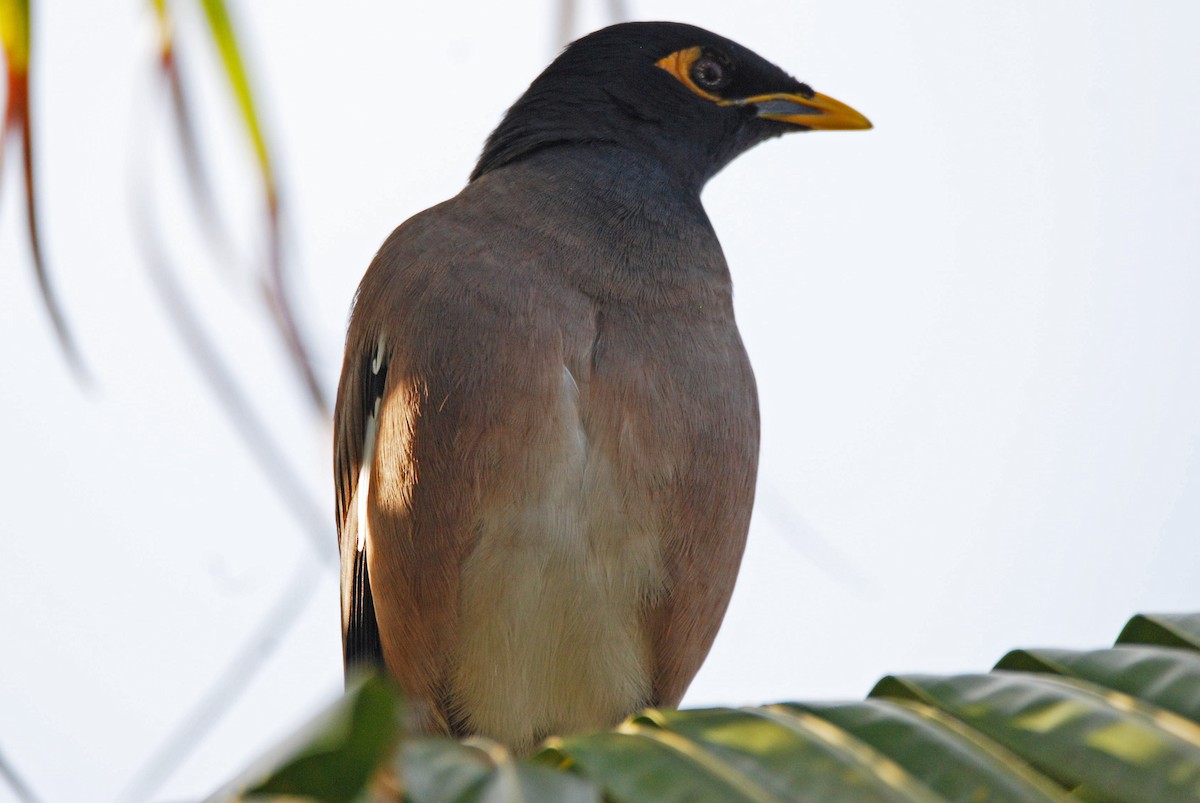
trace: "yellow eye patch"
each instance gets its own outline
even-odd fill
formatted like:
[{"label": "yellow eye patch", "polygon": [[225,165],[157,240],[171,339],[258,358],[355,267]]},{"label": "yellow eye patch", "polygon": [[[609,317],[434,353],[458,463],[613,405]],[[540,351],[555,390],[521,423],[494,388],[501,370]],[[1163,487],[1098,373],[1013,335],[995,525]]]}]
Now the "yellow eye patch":
[{"label": "yellow eye patch", "polygon": [[722,103],[723,99],[697,86],[691,76],[692,67],[702,54],[702,48],[697,46],[688,48],[674,52],[656,62],[656,66],[664,69],[695,94],[713,102]]}]

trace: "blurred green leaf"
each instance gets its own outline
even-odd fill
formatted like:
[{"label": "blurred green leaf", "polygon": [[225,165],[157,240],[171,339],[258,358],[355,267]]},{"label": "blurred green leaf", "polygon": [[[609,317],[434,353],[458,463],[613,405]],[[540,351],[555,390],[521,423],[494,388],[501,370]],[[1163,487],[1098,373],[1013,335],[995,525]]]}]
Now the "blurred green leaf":
[{"label": "blurred green leaf", "polygon": [[363,794],[381,766],[392,753],[399,738],[399,699],[389,683],[376,677],[369,677],[345,695],[340,704],[310,729],[310,737],[263,780],[245,792],[247,797],[275,795],[309,797],[332,803],[349,803]]},{"label": "blurred green leaf", "polygon": [[40,235],[37,184],[34,173],[33,117],[30,102],[31,43],[32,11],[29,0],[0,0],[0,44],[4,49],[7,93],[3,118],[0,122],[0,179],[4,174],[5,155],[10,141],[16,140],[20,148],[26,206],[27,240],[43,304],[50,318],[61,348],[77,381],[85,385],[90,383],[90,378],[51,283]]},{"label": "blurred green leaf", "polygon": [[209,25],[210,32],[216,45],[232,91],[248,135],[251,141],[272,207],[276,202],[277,188],[266,141],[256,108],[251,86],[234,29],[224,0],[201,0],[201,5]]},{"label": "blurred green leaf", "polygon": [[401,750],[405,795],[413,803],[439,803],[443,801],[460,801],[467,792],[483,785],[494,769],[494,764],[484,751],[449,739],[424,738],[408,741]]},{"label": "blurred green leaf", "polygon": [[3,48],[9,73],[27,73],[30,58],[30,0],[0,0],[0,44]]}]

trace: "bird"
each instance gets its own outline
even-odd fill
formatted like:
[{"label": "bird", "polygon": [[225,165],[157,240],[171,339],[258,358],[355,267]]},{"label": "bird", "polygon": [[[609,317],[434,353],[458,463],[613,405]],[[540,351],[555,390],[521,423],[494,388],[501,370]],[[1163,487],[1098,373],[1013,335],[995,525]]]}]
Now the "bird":
[{"label": "bird", "polygon": [[787,132],[871,128],[864,115],[802,83],[745,47],[704,29],[679,23],[637,22],[603,28],[568,45],[504,114],[459,195],[407,219],[387,237],[364,274],[353,303],[334,415],[334,475],[341,572],[343,655],[347,678],[374,671],[392,679],[405,695],[416,731],[453,737],[484,736],[525,754],[553,734],[611,727],[643,707],[677,706],[714,642],[733,591],[747,538],[758,466],[760,423],[755,378],[735,321],[730,270],[699,195],[709,179],[743,151]]}]

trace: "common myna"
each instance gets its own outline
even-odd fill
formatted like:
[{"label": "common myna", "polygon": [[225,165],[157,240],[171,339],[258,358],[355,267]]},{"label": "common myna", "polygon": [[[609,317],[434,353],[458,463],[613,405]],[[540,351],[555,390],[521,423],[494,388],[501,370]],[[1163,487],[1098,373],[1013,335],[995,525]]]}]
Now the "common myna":
[{"label": "common myna", "polygon": [[609,726],[642,707],[677,705],[713,642],[733,590],[751,515],[759,445],[759,416],[754,377],[735,324],[728,267],[699,196],[706,182],[734,157],[761,141],[792,131],[870,128],[862,114],[811,89],[744,47],[700,28],[669,22],[609,26],[572,44],[537,78],[491,134],[463,192],[401,224],[385,242],[361,281],[351,318],[336,407],[335,469],[345,668],[382,670],[400,684],[425,732],[489,736],[523,752],[551,733]]}]

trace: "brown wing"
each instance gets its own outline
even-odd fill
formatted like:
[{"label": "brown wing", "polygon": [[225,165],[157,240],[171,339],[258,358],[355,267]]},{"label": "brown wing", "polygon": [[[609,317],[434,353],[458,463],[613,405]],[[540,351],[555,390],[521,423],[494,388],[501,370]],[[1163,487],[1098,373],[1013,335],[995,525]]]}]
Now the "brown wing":
[{"label": "brown wing", "polygon": [[359,521],[361,513],[365,508],[356,495],[365,459],[370,460],[375,452],[379,417],[387,379],[387,357],[377,340],[375,353],[367,353],[355,342],[348,344],[335,412],[335,466],[337,521],[341,567],[344,668],[348,677],[358,670],[383,670],[384,664],[364,540]]},{"label": "brown wing", "polygon": [[[502,363],[500,355],[515,351],[508,343],[488,336],[477,303],[463,297],[473,286],[489,287],[488,283],[461,280],[469,268],[453,267],[455,254],[445,246],[457,233],[445,230],[436,215],[424,214],[400,227],[387,241],[364,277],[350,324],[335,417],[335,464],[341,556],[344,651],[347,672],[363,665],[383,668],[403,688],[423,730],[453,733],[456,717],[445,678],[457,623],[460,568],[473,540],[480,458],[477,443],[484,433],[494,431],[499,413],[491,404],[471,403],[494,395],[479,384],[488,372],[480,367]],[[501,305],[494,305],[498,320],[509,312]]]},{"label": "brown wing", "polygon": [[686,349],[681,343],[670,351],[677,357],[667,370],[674,372],[687,414],[663,419],[688,428],[689,434],[662,435],[677,442],[694,444],[694,450],[681,465],[663,500],[668,526],[662,543],[665,593],[652,601],[644,614],[653,657],[651,706],[677,706],[710,650],[719,629],[733,591],[745,545],[754,495],[759,443],[759,414],[754,376],[729,312],[729,324],[713,330],[693,332],[694,346]]}]

